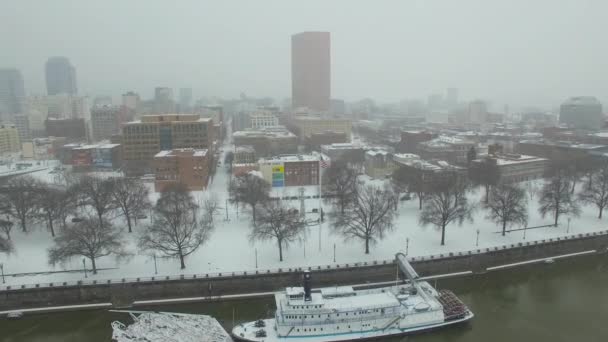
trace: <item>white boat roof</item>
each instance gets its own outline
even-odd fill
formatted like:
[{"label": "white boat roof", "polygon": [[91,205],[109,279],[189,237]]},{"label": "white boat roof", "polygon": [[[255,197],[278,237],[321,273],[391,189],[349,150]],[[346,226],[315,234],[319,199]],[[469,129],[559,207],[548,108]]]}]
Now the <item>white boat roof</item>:
[{"label": "white boat roof", "polygon": [[348,295],[356,293],[355,292],[352,286],[340,286],[339,287],[323,288],[321,289],[321,293],[323,297],[340,296]]},{"label": "white boat roof", "polygon": [[356,296],[340,297],[334,298],[325,302],[325,308],[334,310],[343,311],[360,309],[364,309],[384,307],[395,307],[400,305],[399,301],[395,297],[392,293],[385,292],[383,293],[379,293]]}]

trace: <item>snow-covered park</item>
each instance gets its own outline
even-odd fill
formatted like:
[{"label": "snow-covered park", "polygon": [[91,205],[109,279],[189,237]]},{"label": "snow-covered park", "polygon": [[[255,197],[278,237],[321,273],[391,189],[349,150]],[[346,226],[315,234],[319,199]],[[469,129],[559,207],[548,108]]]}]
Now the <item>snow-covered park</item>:
[{"label": "snow-covered park", "polygon": [[[597,218],[597,209],[591,206],[584,206],[580,217],[561,217],[559,227],[534,227],[551,225],[552,217],[542,218],[538,212],[538,191],[543,181],[523,185],[529,192],[529,229],[510,232],[504,237],[500,234],[500,227],[485,218],[486,212],[479,204],[483,193],[482,189],[469,195],[469,199],[478,204],[472,223],[466,222],[461,226],[450,224],[446,230],[446,246],[440,246],[440,232],[432,226],[423,227],[418,224],[419,209],[417,199],[399,202],[398,215],[394,223],[394,229],[370,249],[370,254],[364,254],[364,243],[360,240],[346,240],[334,232],[329,221],[309,227],[307,236],[284,251],[284,262],[279,262],[278,250],[275,242],[251,242],[249,238],[251,227],[251,216],[248,209],[229,205],[227,210],[223,207],[227,204],[229,175],[223,166],[218,169],[207,191],[194,193],[195,198],[200,201],[211,192],[217,193],[223,210],[215,216],[215,227],[210,239],[186,260],[186,269],[180,270],[179,260],[156,258],[149,254],[139,254],[136,244],[138,233],[149,222],[149,218],[138,222],[131,234],[127,233],[126,226],[121,219],[114,219],[114,224],[122,228],[132,256],[118,263],[112,256],[97,259],[98,275],[87,274],[87,280],[118,280],[124,278],[137,278],[246,271],[269,269],[351,263],[378,260],[391,260],[396,252],[407,252],[410,257],[462,251],[551,238],[575,234],[605,230],[607,225]],[[37,228],[26,234],[15,229],[12,235],[15,250],[11,255],[0,254],[0,261],[3,265],[5,286],[84,280],[83,259],[79,258],[61,265],[52,266],[48,264],[47,249],[53,245],[51,236],[43,223],[38,223]],[[305,202],[308,218],[315,221],[319,215],[311,211],[319,206],[319,199],[309,198]],[[53,167],[31,174],[47,181],[54,181]],[[307,187],[307,195],[314,196],[318,194],[316,187]],[[300,210],[300,200],[290,200],[290,205]],[[151,192],[151,200],[155,201],[159,194]],[[280,195],[283,190],[274,189],[275,194]],[[323,204],[326,212],[331,206]]]}]

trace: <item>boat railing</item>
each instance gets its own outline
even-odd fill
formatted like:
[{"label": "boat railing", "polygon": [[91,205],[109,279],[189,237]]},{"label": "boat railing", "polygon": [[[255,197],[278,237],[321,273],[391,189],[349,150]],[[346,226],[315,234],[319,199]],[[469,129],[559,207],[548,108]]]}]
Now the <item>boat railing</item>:
[{"label": "boat railing", "polygon": [[[96,275],[90,275],[85,279],[39,283],[22,283],[10,284],[13,275],[5,273],[5,278],[9,284],[1,284],[0,292],[35,290],[45,288],[83,287],[92,286],[104,286],[116,284],[155,283],[178,281],[189,281],[244,277],[255,277],[263,275],[289,273],[299,273],[305,270],[318,271],[331,271],[343,269],[363,268],[397,263],[394,258],[386,260],[380,260],[338,264],[283,268],[256,269],[243,271],[235,271],[208,273],[169,275],[142,277],[131,277],[104,279],[101,271]],[[554,238],[523,242],[506,245],[462,251],[420,256],[407,256],[410,263],[433,261],[458,257],[467,257],[472,255],[488,253],[503,250],[563,241],[608,235],[608,230],[595,232],[575,234]],[[10,264],[4,263],[4,271],[6,272]]]}]

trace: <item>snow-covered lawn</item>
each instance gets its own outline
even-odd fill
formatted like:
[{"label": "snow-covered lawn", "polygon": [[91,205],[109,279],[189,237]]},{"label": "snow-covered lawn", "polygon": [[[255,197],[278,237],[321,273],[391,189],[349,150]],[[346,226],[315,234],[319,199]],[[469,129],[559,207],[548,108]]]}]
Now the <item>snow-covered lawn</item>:
[{"label": "snow-covered lawn", "polygon": [[[284,251],[284,262],[279,262],[277,246],[274,242],[250,242],[248,238],[250,227],[250,215],[247,209],[240,208],[238,217],[234,206],[229,205],[227,222],[225,209],[215,217],[216,227],[209,241],[196,252],[186,258],[186,270],[180,270],[178,260],[157,258],[158,276],[185,274],[198,274],[255,270],[257,254],[258,270],[334,264],[334,244],[336,263],[350,263],[366,261],[392,259],[397,251],[406,252],[406,239],[409,239],[408,252],[409,256],[418,256],[469,250],[515,243],[524,241],[524,230],[512,232],[503,237],[497,225],[485,219],[486,212],[479,207],[475,213],[473,223],[466,222],[461,226],[453,224],[446,228],[446,246],[440,246],[440,232],[433,227],[421,227],[418,223],[418,201],[414,199],[399,203],[399,214],[395,222],[394,230],[372,247],[370,255],[365,255],[363,241],[354,240],[346,241],[340,236],[333,234],[328,220],[320,226],[310,226],[307,238]],[[16,226],[12,237],[17,251],[10,255],[0,255],[0,261],[4,266],[4,274],[74,270],[78,272],[6,277],[6,285],[30,284],[80,280],[84,279],[82,259],[76,259],[64,265],[51,266],[47,264],[47,250],[53,243],[43,224],[28,234],[22,234]],[[149,255],[138,254],[135,242],[138,233],[149,220],[139,221],[132,234],[124,233],[133,255],[129,260],[117,264],[113,257],[100,258],[97,263],[98,268],[109,268],[94,275],[88,274],[88,280],[96,279],[100,280],[156,276],[153,258]],[[571,218],[569,234],[606,230],[607,226],[603,220],[598,220],[595,207],[586,206],[579,218]],[[560,226],[525,230],[525,241],[539,240],[568,235],[568,217],[562,217]],[[218,194],[222,208],[225,204],[229,177],[223,165],[218,170],[209,190]],[[538,215],[537,194],[530,202],[530,212],[529,227],[552,224],[551,216],[543,219]],[[306,199],[306,210],[311,220],[316,220],[318,215],[309,212],[318,206],[318,199]],[[468,197],[478,203],[482,194],[482,189]],[[47,179],[49,169],[32,175]],[[290,205],[300,209],[300,200],[290,200]],[[126,226],[121,219],[115,219],[116,226]],[[206,192],[196,192],[195,197],[202,199]],[[307,195],[317,195],[311,187]],[[479,230],[479,243],[477,247],[477,230]],[[154,201],[158,195],[152,192]],[[325,210],[329,210],[329,205],[324,205]]]}]

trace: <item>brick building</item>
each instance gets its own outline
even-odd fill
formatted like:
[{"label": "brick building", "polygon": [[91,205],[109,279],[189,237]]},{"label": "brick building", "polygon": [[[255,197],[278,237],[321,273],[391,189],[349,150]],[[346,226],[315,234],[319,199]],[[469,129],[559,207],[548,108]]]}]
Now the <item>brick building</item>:
[{"label": "brick building", "polygon": [[336,118],[325,118],[309,116],[297,116],[291,120],[291,124],[295,132],[302,140],[312,136],[314,134],[328,132],[343,132],[346,136],[346,140],[350,142],[352,131],[352,122],[350,119]]},{"label": "brick building", "polygon": [[86,129],[85,120],[82,118],[65,118],[61,119],[53,118],[48,118],[45,122],[46,136],[65,137],[71,141],[75,141],[79,140],[86,139]]},{"label": "brick building", "polygon": [[539,157],[517,154],[495,154],[481,159],[473,160],[470,165],[471,169],[488,160],[496,164],[500,175],[500,182],[510,183],[525,181],[543,178],[546,168],[548,165],[548,159]]},{"label": "brick building", "polygon": [[284,156],[262,159],[258,160],[259,169],[266,181],[270,183],[272,187],[298,186],[319,185],[319,163],[320,159],[319,155],[288,155]]},{"label": "brick building", "polygon": [[292,133],[288,131],[282,126],[277,126],[273,127],[268,127],[257,130],[247,130],[234,132],[233,137],[235,146],[252,146],[256,152],[256,156],[261,157],[267,157],[284,154],[290,154],[297,153],[298,149],[298,138]]},{"label": "brick building", "polygon": [[321,145],[321,152],[329,157],[331,160],[340,161],[340,160],[349,162],[358,163],[363,163],[364,161],[365,148],[361,145],[350,143],[336,143],[328,145]]},{"label": "brick building", "polygon": [[197,114],[166,114],[164,115],[143,115],[140,120],[129,122],[123,125],[123,146],[126,171],[130,174],[139,174],[148,173],[153,170],[152,161],[155,155],[161,151],[183,148],[205,149],[213,150],[213,135],[212,120],[208,118],[202,118]]},{"label": "brick building", "polygon": [[156,154],[153,159],[155,178],[155,192],[162,192],[169,185],[182,183],[191,191],[202,190],[207,187],[209,170],[209,161],[208,150],[202,149],[185,148],[183,149],[177,149],[161,151]]},{"label": "brick building", "polygon": [[412,131],[401,131],[401,138],[400,142],[398,146],[398,151],[402,153],[417,153],[417,148],[419,143],[431,140],[437,136],[431,132],[425,131]]},{"label": "brick building", "polygon": [[471,148],[476,146],[475,143],[467,140],[454,137],[440,136],[440,137],[427,141],[419,143],[417,150],[421,158],[427,160],[433,160],[433,159],[446,161],[451,164],[464,165],[467,163],[467,153]]}]

